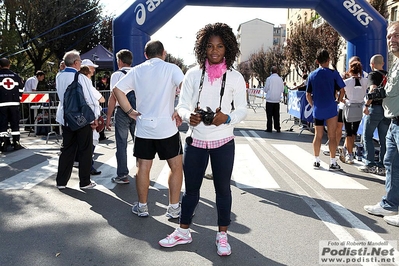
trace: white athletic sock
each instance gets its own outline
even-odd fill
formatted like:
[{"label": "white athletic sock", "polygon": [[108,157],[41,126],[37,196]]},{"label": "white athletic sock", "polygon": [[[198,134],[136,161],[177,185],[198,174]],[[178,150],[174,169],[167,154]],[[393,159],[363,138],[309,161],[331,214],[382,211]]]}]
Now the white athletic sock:
[{"label": "white athletic sock", "polygon": [[320,162],[320,160],[319,156],[315,156],[315,162]]},{"label": "white athletic sock", "polygon": [[177,228],[180,232],[186,235],[189,233],[189,228],[185,229],[178,227],[180,228]]},{"label": "white athletic sock", "polygon": [[139,201],[139,206],[138,204],[139,208],[140,208],[147,205],[147,203],[140,203]]},{"label": "white athletic sock", "polygon": [[175,203],[177,204],[170,204],[168,205],[175,209],[179,207],[179,203]]},{"label": "white athletic sock", "polygon": [[330,163],[333,165],[337,164],[336,163],[336,159],[334,158],[330,158]]}]

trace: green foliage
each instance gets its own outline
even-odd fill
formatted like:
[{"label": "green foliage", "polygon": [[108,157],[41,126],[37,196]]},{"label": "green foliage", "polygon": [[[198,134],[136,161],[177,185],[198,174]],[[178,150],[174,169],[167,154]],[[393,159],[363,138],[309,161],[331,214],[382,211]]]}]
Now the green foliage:
[{"label": "green foliage", "polygon": [[[0,34],[10,36],[7,40],[1,43],[1,52],[2,56],[9,57],[12,62],[17,66],[23,65],[21,72],[25,72],[23,76],[31,76],[36,70],[48,68],[47,62],[53,62],[58,65],[57,59],[61,59],[66,51],[74,49],[84,52],[92,48],[92,41],[97,39],[92,37],[99,33],[94,31],[102,20],[101,15],[101,6],[99,6],[99,0],[72,0],[68,1],[54,0],[5,0],[0,3],[2,28]],[[59,69],[56,65],[55,69]]]}]

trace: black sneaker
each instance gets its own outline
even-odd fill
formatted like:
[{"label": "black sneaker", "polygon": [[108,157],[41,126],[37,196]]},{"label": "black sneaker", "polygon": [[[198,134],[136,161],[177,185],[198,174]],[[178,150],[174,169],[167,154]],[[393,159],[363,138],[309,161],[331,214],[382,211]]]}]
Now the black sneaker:
[{"label": "black sneaker", "polygon": [[315,169],[319,169],[320,165],[320,162],[314,162],[313,166]]},{"label": "black sneaker", "polygon": [[329,170],[332,171],[337,171],[341,170],[341,168],[336,162],[335,164],[331,164],[329,167]]}]

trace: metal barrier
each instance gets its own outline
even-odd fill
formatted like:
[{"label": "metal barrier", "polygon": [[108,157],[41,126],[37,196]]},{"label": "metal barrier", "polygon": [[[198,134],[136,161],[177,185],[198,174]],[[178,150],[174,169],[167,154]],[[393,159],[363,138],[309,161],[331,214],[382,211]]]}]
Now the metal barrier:
[{"label": "metal barrier", "polygon": [[[58,96],[56,91],[37,91],[33,92],[24,92],[21,99],[21,113],[20,128],[22,128],[30,133],[39,134],[38,130],[43,127],[47,127],[48,132],[43,135],[47,135],[47,142],[50,135],[54,134],[58,141],[58,136],[56,135],[61,135],[61,126],[56,120],[56,114],[58,106],[59,100]],[[103,95],[105,99],[105,103],[101,103],[103,110],[103,115],[106,115],[107,110],[108,106],[108,101],[110,94],[110,90],[102,90],[98,91]]]},{"label": "metal barrier", "polygon": [[[252,109],[256,114],[256,110],[257,108],[261,108],[265,109],[264,104],[264,99],[265,99],[263,90],[260,88],[250,88],[247,90],[248,94],[248,101],[247,106]],[[262,99],[260,103],[258,99]]]}]

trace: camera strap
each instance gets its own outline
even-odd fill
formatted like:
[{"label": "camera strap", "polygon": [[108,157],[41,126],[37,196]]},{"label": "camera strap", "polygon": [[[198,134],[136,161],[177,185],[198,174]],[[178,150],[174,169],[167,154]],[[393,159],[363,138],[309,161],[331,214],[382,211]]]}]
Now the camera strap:
[{"label": "camera strap", "polygon": [[[204,66],[202,73],[200,81],[199,90],[197,105],[197,108],[199,108],[200,100],[200,96],[203,88],[203,84],[205,75],[205,68]],[[224,94],[225,85],[226,81],[226,75],[227,71],[226,71],[223,76],[222,83],[221,82],[220,99],[219,108],[221,108],[222,98]]]}]

